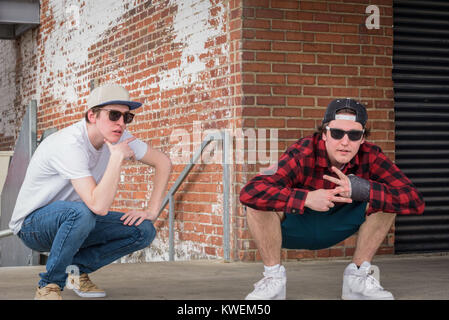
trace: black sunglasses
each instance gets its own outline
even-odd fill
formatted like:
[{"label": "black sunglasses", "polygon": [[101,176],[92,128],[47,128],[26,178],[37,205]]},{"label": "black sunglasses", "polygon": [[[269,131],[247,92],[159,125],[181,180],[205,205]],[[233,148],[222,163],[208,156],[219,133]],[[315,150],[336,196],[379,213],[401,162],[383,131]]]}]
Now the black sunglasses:
[{"label": "black sunglasses", "polygon": [[117,121],[123,116],[124,122],[126,124],[127,124],[131,123],[134,117],[134,114],[129,112],[130,111],[123,112],[115,110],[102,108],[100,110],[108,111],[109,115],[109,120],[114,122]]},{"label": "black sunglasses", "polygon": [[326,127],[327,130],[330,130],[331,136],[334,139],[339,140],[343,138],[346,133],[351,141],[357,141],[361,139],[363,135],[365,130],[352,130],[346,131],[341,129]]}]

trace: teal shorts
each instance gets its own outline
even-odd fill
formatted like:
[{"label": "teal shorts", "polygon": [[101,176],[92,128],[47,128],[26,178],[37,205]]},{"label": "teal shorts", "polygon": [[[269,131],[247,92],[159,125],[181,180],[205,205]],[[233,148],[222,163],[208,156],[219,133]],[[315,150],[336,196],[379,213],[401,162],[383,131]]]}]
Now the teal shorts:
[{"label": "teal shorts", "polygon": [[285,214],[285,218],[281,224],[282,236],[282,248],[291,249],[302,249],[315,250],[328,248],[342,241],[357,232],[360,226],[365,220],[365,215],[367,202],[352,202],[354,203],[337,206],[326,212],[319,212],[306,208],[303,214]]}]

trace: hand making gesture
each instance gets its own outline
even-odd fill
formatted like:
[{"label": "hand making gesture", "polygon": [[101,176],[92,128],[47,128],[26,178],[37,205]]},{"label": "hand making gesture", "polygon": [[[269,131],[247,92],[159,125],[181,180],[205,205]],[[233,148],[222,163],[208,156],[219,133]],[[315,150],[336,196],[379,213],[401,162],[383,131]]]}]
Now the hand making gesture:
[{"label": "hand making gesture", "polygon": [[327,211],[335,206],[335,202],[344,203],[352,203],[351,194],[351,186],[348,177],[335,167],[332,167],[333,172],[335,172],[339,177],[339,179],[324,174],[323,178],[336,184],[338,186],[333,189],[320,189],[312,191],[309,191],[306,199],[305,206],[313,210],[322,212]]},{"label": "hand making gesture", "polygon": [[116,154],[120,155],[123,159],[127,159],[134,160],[135,155],[134,152],[128,144],[136,139],[135,137],[131,137],[121,142],[116,144],[112,144],[108,141],[105,139],[104,141],[107,146],[108,147],[111,154],[111,155]]},{"label": "hand making gesture", "polygon": [[338,169],[332,165],[331,170],[334,172],[338,175],[339,179],[326,175],[323,176],[323,178],[329,181],[334,183],[341,188],[342,191],[338,194],[342,197],[349,198],[351,197],[351,184],[349,178]]}]

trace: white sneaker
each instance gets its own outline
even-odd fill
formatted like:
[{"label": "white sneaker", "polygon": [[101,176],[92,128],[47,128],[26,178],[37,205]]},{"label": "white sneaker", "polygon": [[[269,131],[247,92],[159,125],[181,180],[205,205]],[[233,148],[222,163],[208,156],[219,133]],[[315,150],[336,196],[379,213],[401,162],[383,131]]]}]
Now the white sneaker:
[{"label": "white sneaker", "polygon": [[280,266],[279,272],[275,273],[269,273],[265,272],[263,273],[264,277],[261,280],[254,284],[254,289],[251,293],[246,296],[245,300],[286,300],[286,272],[284,266]]},{"label": "white sneaker", "polygon": [[345,269],[343,278],[342,299],[347,300],[394,300],[392,293],[384,289],[380,284],[378,279],[373,276],[373,268],[369,262],[364,261],[358,270],[357,266],[353,263],[349,264]]}]

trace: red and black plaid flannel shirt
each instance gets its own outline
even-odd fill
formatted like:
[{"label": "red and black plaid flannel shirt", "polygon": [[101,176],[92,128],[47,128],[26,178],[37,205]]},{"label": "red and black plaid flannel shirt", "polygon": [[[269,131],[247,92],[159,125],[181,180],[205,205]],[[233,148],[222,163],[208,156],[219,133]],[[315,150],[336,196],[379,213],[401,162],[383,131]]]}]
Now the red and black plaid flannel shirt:
[{"label": "red and black plaid flannel shirt", "polygon": [[[240,199],[241,203],[257,210],[272,211],[281,211],[286,213],[303,214],[305,201],[308,191],[320,189],[333,189],[337,185],[324,179],[322,175],[338,176],[330,170],[331,165],[326,153],[325,142],[321,138],[321,134],[317,134],[300,139],[286,150],[279,160],[277,170],[274,174],[270,175],[259,174],[249,181],[240,192]],[[370,192],[369,207],[367,215],[378,211],[401,214],[422,214],[425,206],[422,196],[412,183],[402,172],[399,168],[384,155],[379,147],[369,142],[364,142],[355,157],[343,168],[342,172],[347,175],[352,174],[364,178],[370,182]]]}]

